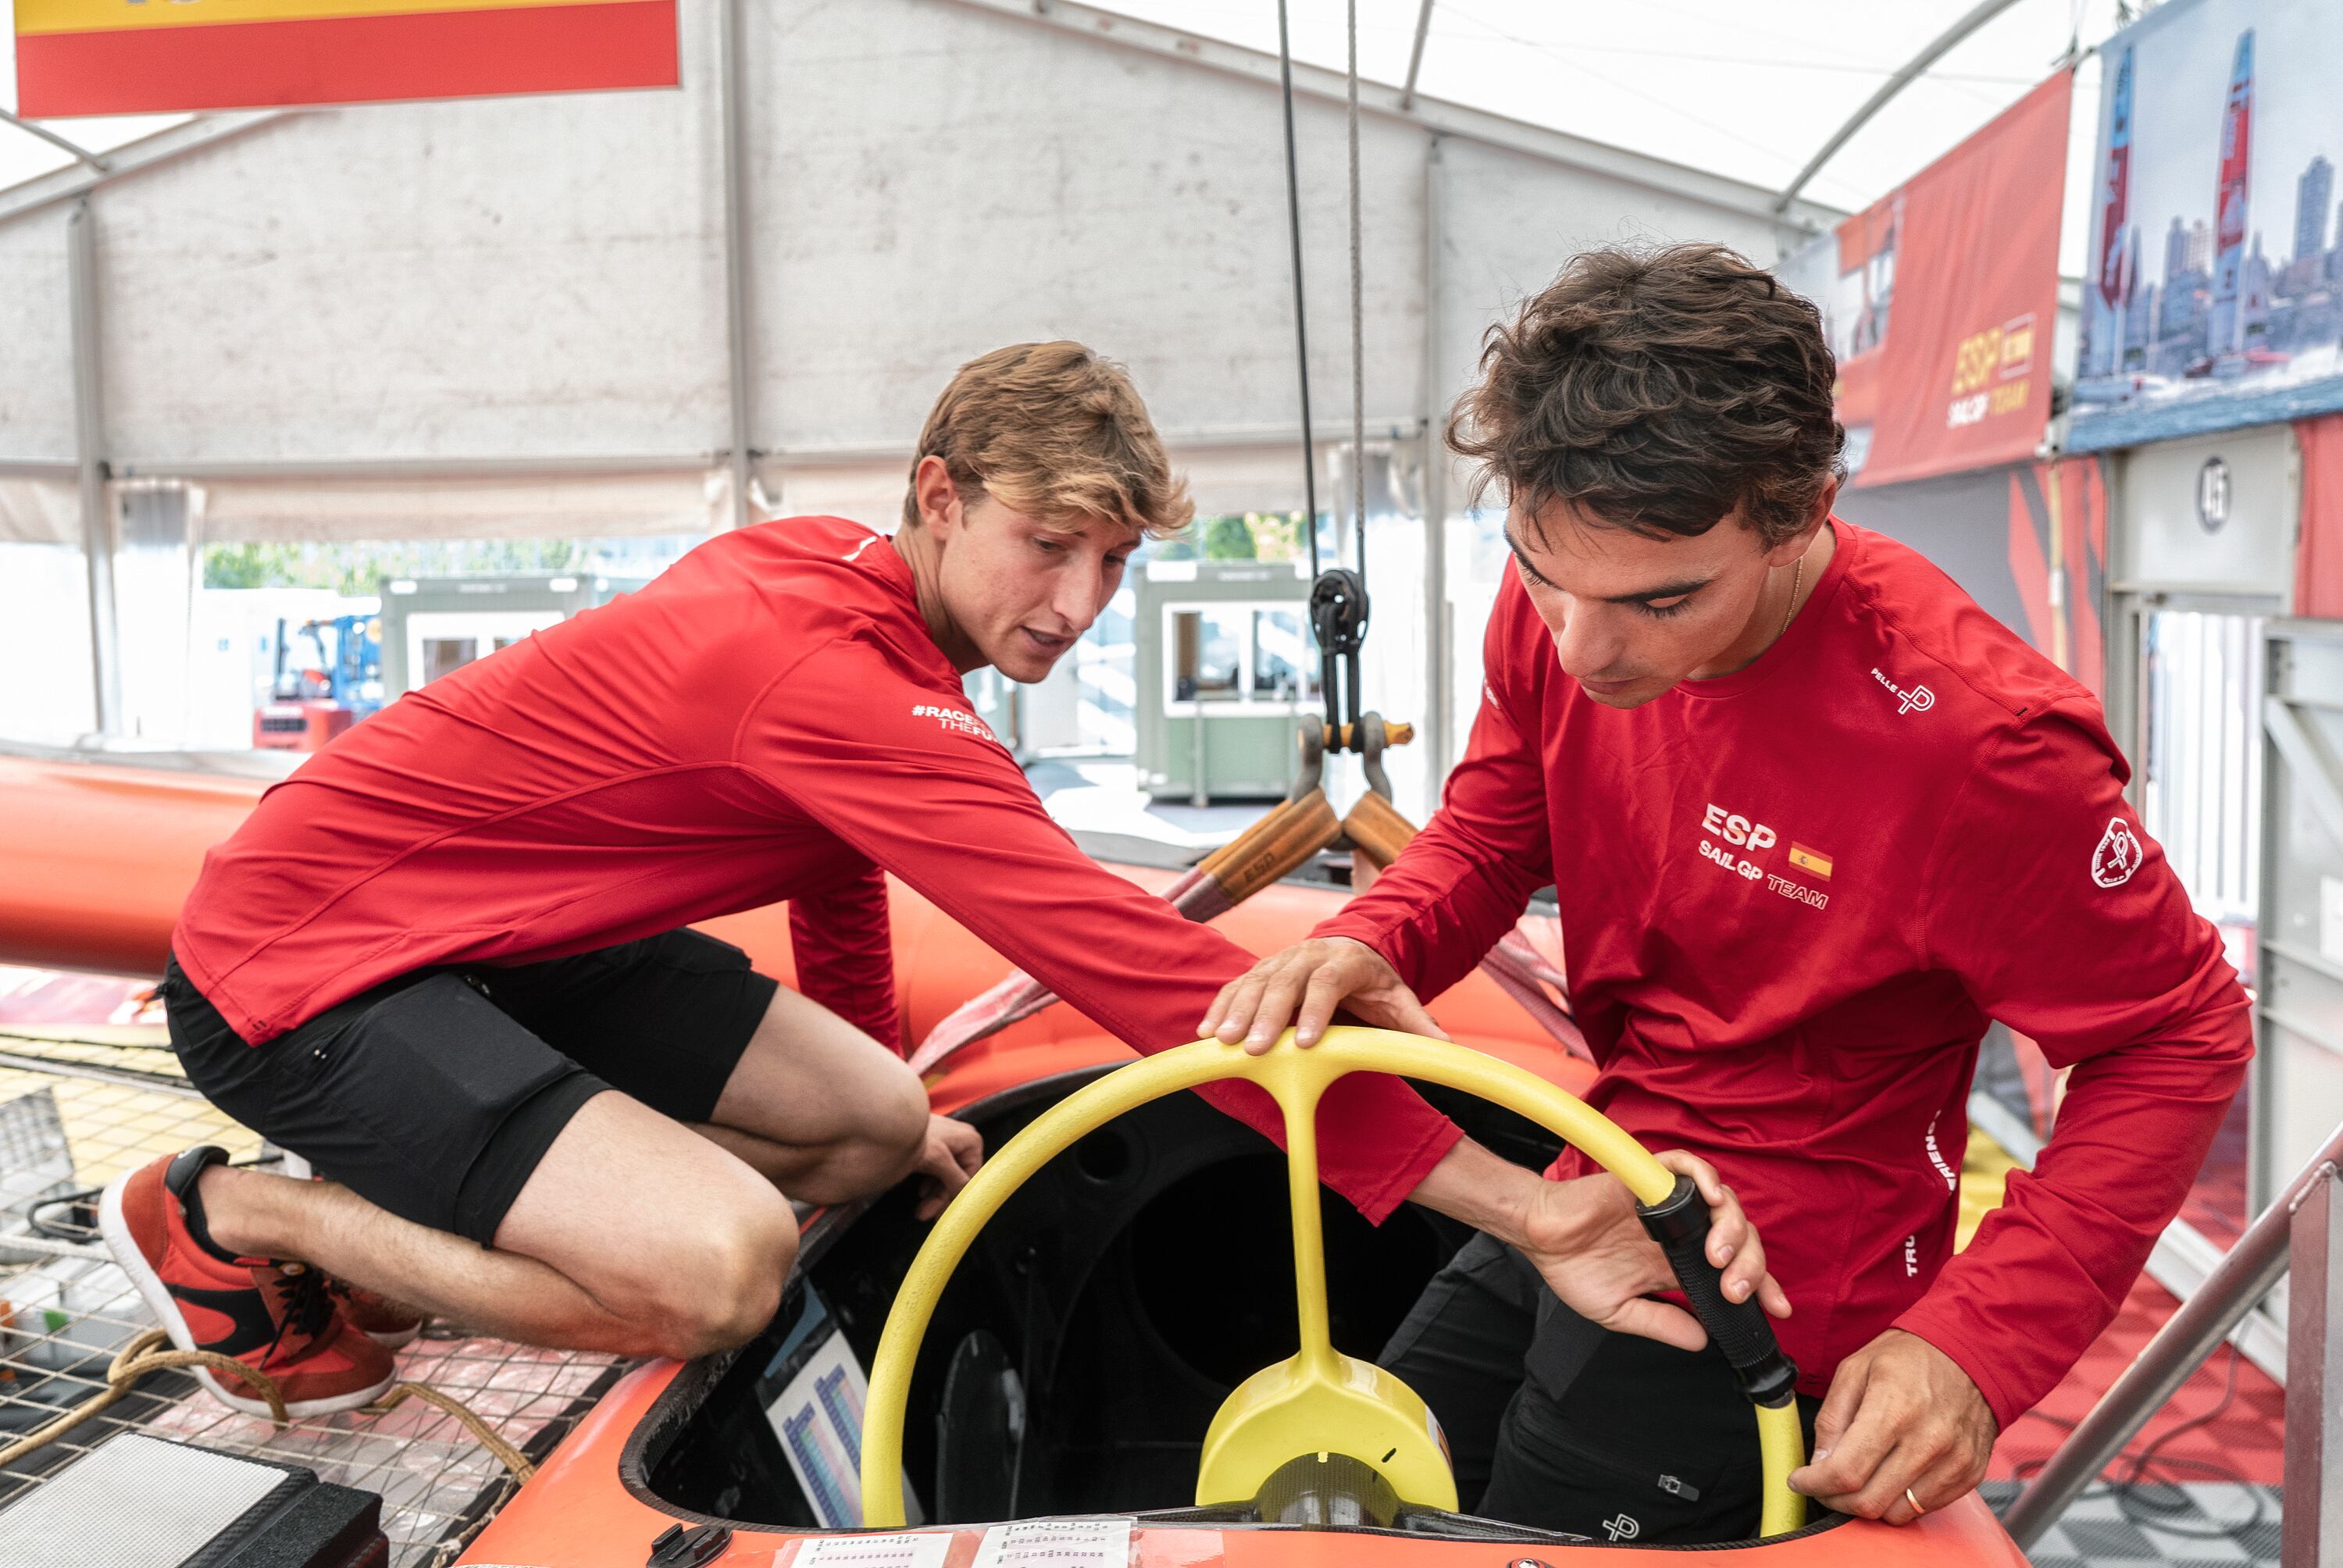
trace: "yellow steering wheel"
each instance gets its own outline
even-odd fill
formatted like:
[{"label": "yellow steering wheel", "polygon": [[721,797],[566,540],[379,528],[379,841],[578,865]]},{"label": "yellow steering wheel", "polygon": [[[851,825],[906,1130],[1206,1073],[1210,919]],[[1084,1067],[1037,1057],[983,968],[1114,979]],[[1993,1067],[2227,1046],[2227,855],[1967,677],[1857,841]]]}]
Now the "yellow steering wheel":
[{"label": "yellow steering wheel", "polygon": [[945,1286],[977,1234],[1018,1188],[1065,1149],[1119,1114],[1176,1091],[1238,1077],[1261,1085],[1281,1106],[1286,1137],[1301,1344],[1295,1356],[1248,1377],[1216,1413],[1204,1442],[1196,1498],[1200,1506],[1251,1502],[1274,1471],[1301,1457],[1341,1453],[1377,1472],[1405,1503],[1453,1511],[1458,1500],[1443,1442],[1424,1402],[1391,1372],[1337,1352],[1329,1342],[1314,1112],[1327,1086],[1348,1072],[1369,1070],[1406,1076],[1474,1094],[1532,1120],[1588,1155],[1629,1187],[1700,1319],[1734,1367],[1755,1409],[1764,1478],[1760,1534],[1775,1536],[1805,1523],[1805,1499],[1789,1489],[1786,1476],[1805,1461],[1791,1367],[1755,1302],[1728,1302],[1704,1252],[1709,1216],[1691,1182],[1672,1174],[1626,1132],[1579,1100],[1525,1070],[1477,1051],[1389,1030],[1337,1027],[1310,1050],[1294,1047],[1291,1031],[1262,1056],[1208,1039],[1145,1058],[1104,1076],[1043,1112],[993,1155],[942,1215],[912,1263],[890,1311],[870,1380],[860,1459],[865,1525],[899,1528],[905,1520],[900,1450],[911,1375],[919,1349]]}]

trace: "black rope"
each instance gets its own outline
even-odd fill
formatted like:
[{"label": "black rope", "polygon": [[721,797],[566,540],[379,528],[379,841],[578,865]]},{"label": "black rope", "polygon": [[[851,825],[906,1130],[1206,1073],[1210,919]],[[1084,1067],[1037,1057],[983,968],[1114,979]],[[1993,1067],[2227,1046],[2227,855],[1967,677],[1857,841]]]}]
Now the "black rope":
[{"label": "black rope", "polygon": [[1296,334],[1306,509],[1305,527],[1309,541],[1311,570],[1313,582],[1321,573],[1318,510],[1315,491],[1314,449],[1310,393],[1302,245],[1299,209],[1298,165],[1294,121],[1292,64],[1286,0],[1278,0],[1280,56]]}]

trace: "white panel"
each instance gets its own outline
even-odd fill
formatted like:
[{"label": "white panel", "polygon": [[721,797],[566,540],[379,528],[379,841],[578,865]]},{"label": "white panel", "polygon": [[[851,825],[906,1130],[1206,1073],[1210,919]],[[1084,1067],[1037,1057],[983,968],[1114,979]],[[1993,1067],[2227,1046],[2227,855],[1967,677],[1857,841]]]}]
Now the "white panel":
[{"label": "white panel", "polygon": [[[2289,588],[2298,499],[2291,475],[2292,438],[2288,427],[2278,426],[2233,432],[2219,437],[2167,442],[2125,453],[2118,490],[2123,547],[2115,553],[2127,579],[2146,584],[2285,596]],[[2217,457],[2227,467],[2228,519],[2217,529],[2207,529],[2199,518],[2199,482],[2207,463]]]},{"label": "white panel", "polygon": [[58,1472],[0,1517],[0,1568],[170,1568],[197,1557],[210,1542],[287,1480],[286,1471],[241,1458],[124,1432]]},{"label": "white panel", "polygon": [[71,461],[75,454],[71,337],[64,207],[57,207],[0,226],[0,457]]},{"label": "white panel", "polygon": [[216,480],[204,484],[204,537],[206,541],[568,538],[610,538],[709,532],[726,518],[729,476],[721,469],[635,475],[485,478]]},{"label": "white panel", "polygon": [[900,527],[914,434],[903,442],[904,456],[899,459],[872,459],[803,465],[767,463],[759,466],[759,479],[766,504],[758,509],[762,517],[833,516],[845,518],[888,535]]},{"label": "white panel", "polygon": [[728,445],[712,6],[694,0],[683,8],[683,90],[367,106],[302,114],[103,191],[96,197],[111,454],[119,461],[163,467],[178,461],[708,453]]},{"label": "white panel", "polygon": [[78,483],[68,480],[0,476],[0,542],[79,544],[82,534]]},{"label": "white panel", "polygon": [[0,542],[0,668],[12,678],[0,680],[0,738],[65,746],[95,728],[85,567],[79,545]]}]

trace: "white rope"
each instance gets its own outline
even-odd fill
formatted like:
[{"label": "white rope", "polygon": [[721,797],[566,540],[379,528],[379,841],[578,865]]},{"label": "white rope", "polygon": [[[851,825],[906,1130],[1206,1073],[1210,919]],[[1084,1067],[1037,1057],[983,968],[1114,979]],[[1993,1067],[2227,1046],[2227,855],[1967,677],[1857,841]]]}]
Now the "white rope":
[{"label": "white rope", "polygon": [[1363,256],[1360,150],[1357,0],[1349,0],[1347,10],[1348,37],[1348,125],[1351,315],[1353,407],[1353,482],[1354,530],[1357,542],[1359,576],[1363,588],[1366,575],[1366,539],[1364,530],[1363,368]]}]

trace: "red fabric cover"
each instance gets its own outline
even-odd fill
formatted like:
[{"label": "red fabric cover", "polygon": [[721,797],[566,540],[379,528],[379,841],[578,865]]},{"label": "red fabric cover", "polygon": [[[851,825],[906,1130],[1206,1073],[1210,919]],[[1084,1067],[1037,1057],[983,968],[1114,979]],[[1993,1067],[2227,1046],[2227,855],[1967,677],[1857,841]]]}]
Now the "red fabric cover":
[{"label": "red fabric cover", "polygon": [[2306,618],[2343,618],[2343,414],[2332,414],[2298,422],[2295,427],[2302,455],[2301,509],[2296,574],[2295,615]]},{"label": "red fabric cover", "polygon": [[[1575,1013],[1601,1069],[1588,1099],[1655,1149],[1685,1148],[1714,1161],[1740,1193],[1796,1311],[1780,1335],[1816,1394],[1844,1358],[1894,1324],[1926,1337],[1969,1372],[2005,1425],[2043,1396],[2107,1322],[2187,1190],[2251,1053],[2247,1003],[2219,944],[2121,798],[2127,770],[2092,698],[1906,546],[1839,522],[1837,552],[1788,633],[1743,671],[1681,686],[1632,712],[1599,706],[1560,669],[1545,627],[1510,571],[1488,628],[1483,703],[1442,809],[1393,867],[1320,929],[1371,943],[1426,998],[1464,975],[1542,884],[1556,884]],[[2055,1138],[1962,1256],[1952,1258],[1966,1093],[1988,1016],[2031,1035],[2054,1062],[2076,1065]]]},{"label": "red fabric cover", "polygon": [[[173,938],[187,975],[247,1041],[265,1042],[366,988],[427,964],[515,963],[576,953],[787,899],[803,991],[900,1049],[880,869],[893,873],[1096,1022],[1142,1051],[1188,1042],[1219,986],[1251,965],[1252,955],[1091,861],[1048,816],[1015,761],[970,710],[958,675],[925,630],[907,568],[885,538],[841,518],[795,518],[739,529],[700,546],[646,588],[554,627],[398,699],[269,790],[237,833],[210,852]],[[1355,1074],[1327,1094],[1321,1155],[1325,1180],[1376,1220],[1396,1206],[1456,1140],[1458,1131],[1395,1079]],[[1264,1093],[1248,1084],[1206,1089],[1212,1101],[1273,1136],[1280,1120]]]}]

